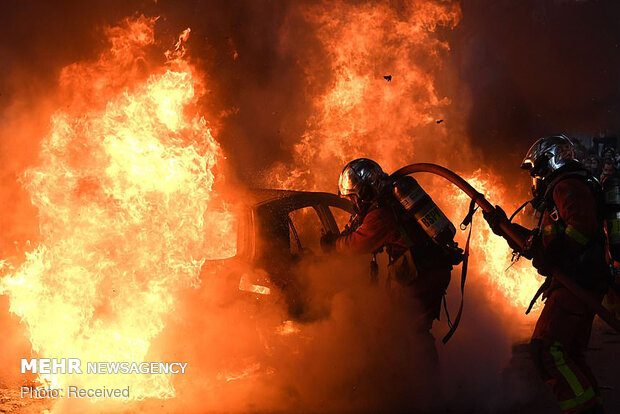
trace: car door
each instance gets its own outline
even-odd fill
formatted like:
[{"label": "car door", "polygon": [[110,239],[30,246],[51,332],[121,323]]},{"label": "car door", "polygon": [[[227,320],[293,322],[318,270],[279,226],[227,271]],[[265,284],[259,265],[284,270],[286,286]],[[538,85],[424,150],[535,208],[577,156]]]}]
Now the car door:
[{"label": "car door", "polygon": [[324,218],[324,223],[325,231],[329,230],[330,231],[337,234],[341,232],[349,221],[353,212],[352,206],[348,200],[330,194],[330,195],[322,198],[321,203],[317,208],[319,209],[320,213]]},{"label": "car door", "polygon": [[293,316],[301,314],[303,310],[304,282],[299,273],[299,265],[302,260],[315,260],[323,254],[320,244],[321,236],[327,231],[338,232],[338,225],[329,206],[333,206],[342,210],[349,208],[349,204],[335,195],[326,193],[298,192],[263,205],[256,209],[259,238],[256,265],[267,273],[273,285],[284,294],[289,309],[289,313]]}]

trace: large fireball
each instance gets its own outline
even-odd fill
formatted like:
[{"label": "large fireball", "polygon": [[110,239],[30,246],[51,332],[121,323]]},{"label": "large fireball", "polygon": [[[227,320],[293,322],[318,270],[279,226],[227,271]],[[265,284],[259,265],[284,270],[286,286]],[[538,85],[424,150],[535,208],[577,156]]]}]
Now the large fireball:
[{"label": "large fireball", "polygon": [[[61,73],[62,92],[70,98],[67,107],[56,112],[51,119],[49,132],[42,142],[38,165],[25,172],[22,181],[39,213],[41,242],[29,253],[21,266],[2,280],[2,291],[10,297],[10,309],[27,325],[33,350],[38,357],[57,358],[81,358],[83,368],[88,361],[145,361],[151,341],[164,327],[164,319],[175,307],[175,292],[198,283],[200,268],[206,258],[232,256],[235,239],[230,237],[228,215],[216,209],[213,200],[214,170],[222,155],[205,119],[191,112],[191,107],[203,90],[193,69],[183,58],[183,43],[190,31],[185,32],[162,66],[144,76],[139,69],[146,57],[145,49],[154,44],[153,19],[139,18],[107,30],[111,49],[103,52],[97,61],[71,65]],[[168,397],[175,395],[168,376],[162,375],[84,375],[71,377],[71,385],[131,388],[131,398]],[[51,375],[40,378],[51,386],[67,385],[68,377]]]}]

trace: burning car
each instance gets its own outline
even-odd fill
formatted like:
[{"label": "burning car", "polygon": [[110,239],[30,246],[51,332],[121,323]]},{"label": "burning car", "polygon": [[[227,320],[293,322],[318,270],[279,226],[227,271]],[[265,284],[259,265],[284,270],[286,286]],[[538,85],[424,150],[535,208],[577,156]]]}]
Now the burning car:
[{"label": "burning car", "polygon": [[303,293],[304,287],[296,268],[302,259],[321,256],[320,237],[326,232],[338,233],[348,221],[353,208],[349,201],[331,193],[264,189],[249,190],[246,203],[238,209],[237,220],[237,248],[235,256],[227,259],[208,261],[203,268],[203,282],[211,283],[215,280],[239,291],[242,296],[259,302],[284,300],[291,318],[303,318],[304,306]]}]

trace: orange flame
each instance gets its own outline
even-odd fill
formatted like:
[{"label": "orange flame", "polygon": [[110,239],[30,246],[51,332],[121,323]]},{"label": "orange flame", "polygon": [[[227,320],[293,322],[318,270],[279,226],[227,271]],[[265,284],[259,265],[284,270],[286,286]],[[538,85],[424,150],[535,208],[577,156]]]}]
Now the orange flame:
[{"label": "orange flame", "polygon": [[[284,188],[334,190],[338,175],[346,162],[358,157],[368,157],[377,160],[388,172],[413,162],[434,162],[459,170],[471,168],[477,158],[459,128],[459,113],[451,107],[449,97],[441,95],[436,87],[443,60],[449,49],[448,43],[437,38],[436,31],[441,28],[454,28],[460,20],[461,12],[457,2],[405,1],[394,7],[384,4],[353,4],[341,1],[327,5],[317,5],[303,11],[303,15],[315,28],[318,38],[326,52],[330,78],[323,92],[316,92],[319,81],[314,74],[325,61],[306,61],[308,93],[313,99],[314,113],[301,139],[294,147],[294,163],[275,165],[267,179],[268,184]],[[472,269],[487,288],[488,292],[508,309],[521,310],[529,301],[540,281],[527,263],[519,263],[509,268],[511,252],[504,241],[491,234],[486,224],[480,223],[472,235]],[[427,190],[454,221],[466,215],[469,203],[467,196],[434,181],[434,187]],[[477,173],[469,177],[472,184],[488,196],[492,202],[510,206],[519,202],[496,189],[502,185],[491,177]]]},{"label": "orange flame", "polygon": [[[83,370],[89,361],[145,361],[151,342],[164,328],[164,318],[174,309],[176,292],[185,287],[197,285],[201,266],[206,259],[233,256],[236,242],[230,235],[234,224],[229,213],[219,208],[213,190],[216,166],[221,160],[221,152],[205,119],[187,114],[203,90],[193,69],[179,52],[189,35],[189,28],[184,32],[165,65],[144,74],[146,47],[154,44],[153,25],[155,20],[142,17],[107,30],[110,46],[95,62],[77,63],[65,68],[61,75],[61,85],[70,102],[67,109],[58,111],[52,116],[49,134],[43,139],[39,165],[24,173],[23,182],[39,212],[41,243],[27,255],[25,262],[2,281],[1,290],[10,297],[10,311],[18,315],[27,325],[33,350],[41,358],[81,358]],[[175,392],[168,375],[86,375],[75,376],[45,375],[39,378],[51,386],[80,385],[86,387],[131,388],[130,398],[171,397]]]},{"label": "orange flame", "polygon": [[[504,240],[493,234],[487,224],[480,218],[481,214],[477,214],[473,224],[475,227],[472,232],[471,247],[472,266],[475,270],[477,277],[483,277],[488,288],[488,295],[499,304],[512,309],[521,313],[527,307],[535,292],[542,282],[542,279],[526,259],[522,259],[512,264],[512,251]],[[508,198],[496,180],[478,170],[466,180],[493,202],[502,205],[512,205],[512,199]],[[453,217],[463,217],[466,213],[471,200],[462,192],[455,190],[450,194],[442,193],[448,209]]]},{"label": "orange flame", "polygon": [[[315,62],[307,62],[308,92],[313,95],[315,111],[301,140],[296,146],[294,166],[277,165],[269,181],[285,188],[333,188],[334,178],[345,163],[358,156],[371,155],[388,168],[395,168],[419,153],[427,152],[428,140],[420,135],[432,133],[436,150],[441,149],[446,142],[446,129],[428,129],[435,126],[436,117],[449,107],[450,99],[439,95],[434,86],[434,74],[441,68],[443,55],[450,49],[448,44],[432,35],[440,27],[453,28],[461,18],[458,4],[413,1],[405,2],[400,12],[384,4],[371,4],[357,5],[341,1],[323,6],[318,5],[304,11],[304,16],[313,26],[330,62],[331,81],[323,93],[316,95],[314,89],[318,80],[314,78]],[[334,174],[315,174],[323,166]],[[384,75],[392,75],[391,81],[387,82]]]}]

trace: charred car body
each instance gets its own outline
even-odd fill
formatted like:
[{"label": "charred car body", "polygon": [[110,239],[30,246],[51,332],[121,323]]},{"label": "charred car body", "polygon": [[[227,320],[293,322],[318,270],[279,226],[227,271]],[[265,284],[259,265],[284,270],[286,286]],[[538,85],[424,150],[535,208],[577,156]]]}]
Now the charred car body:
[{"label": "charred car body", "polygon": [[303,319],[304,315],[303,283],[296,270],[297,264],[303,259],[320,253],[320,236],[328,232],[338,233],[351,214],[352,207],[349,201],[331,193],[262,189],[255,189],[248,192],[246,203],[239,208],[237,214],[237,252],[235,256],[227,259],[207,262],[203,269],[203,282],[210,283],[214,281],[226,284],[228,289],[237,291],[239,295],[258,304],[265,302],[284,301],[290,317]]}]

